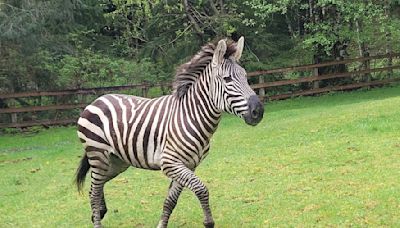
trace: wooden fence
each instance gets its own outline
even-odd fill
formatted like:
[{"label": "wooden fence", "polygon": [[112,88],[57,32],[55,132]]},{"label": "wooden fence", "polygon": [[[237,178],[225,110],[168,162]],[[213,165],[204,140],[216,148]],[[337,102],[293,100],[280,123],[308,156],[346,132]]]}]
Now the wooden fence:
[{"label": "wooden fence", "polygon": [[[163,84],[159,84],[141,83],[143,84],[138,84],[119,86],[114,86],[90,88],[86,88],[52,91],[35,91],[16,93],[4,94],[0,94],[0,100],[10,100],[23,98],[28,99],[32,99],[46,97],[59,97],[71,95],[76,96],[82,96],[73,103],[63,104],[58,104],[34,106],[0,108],[0,114],[9,114],[11,121],[4,123],[0,123],[0,128],[19,128],[40,125],[48,126],[49,125],[62,125],[76,122],[77,118],[62,118],[40,119],[34,119],[26,121],[20,121],[17,115],[23,113],[33,113],[41,111],[46,112],[54,110],[59,111],[72,110],[76,109],[80,110],[87,106],[94,98],[107,93],[122,91],[128,91],[134,89],[141,91],[137,95],[148,97],[149,89],[156,87],[170,87],[170,85]],[[88,96],[92,96],[93,99],[86,99]]]},{"label": "wooden fence", "polygon": [[[392,53],[394,54],[375,55],[377,56],[364,57],[334,61],[317,64],[313,64],[268,70],[258,71],[248,73],[248,78],[258,77],[258,83],[252,84],[251,87],[257,91],[260,96],[269,100],[279,100],[297,96],[310,95],[327,92],[353,89],[387,84],[399,81],[400,79],[398,74],[397,78],[393,76],[393,71],[400,68],[400,64],[398,60],[400,53]],[[313,83],[312,88],[304,90],[296,90],[285,93],[273,94],[266,97],[266,91],[276,87],[280,87],[290,85],[298,85],[302,83]],[[268,75],[280,74],[284,75],[293,72],[308,72],[311,76],[275,81],[264,81]],[[364,79],[353,81],[353,83],[343,85],[329,86],[320,88],[320,82],[326,80],[332,79],[347,78],[353,79],[358,76],[364,77]],[[346,72],[339,72],[319,75],[319,69],[326,67],[339,66],[337,65],[345,65]],[[371,74],[386,72],[384,79],[376,80],[372,80]],[[380,65],[371,63],[371,60],[383,60],[387,62],[387,64],[381,64]],[[353,70],[346,69],[353,65]]]},{"label": "wooden fence", "polygon": [[[394,74],[394,70],[400,69],[400,65],[399,61],[400,53],[380,55],[314,64],[275,69],[258,71],[248,73],[249,81],[252,81],[251,87],[258,92],[260,97],[266,100],[279,100],[297,96],[312,95],[326,92],[352,89],[382,85],[400,81],[400,74]],[[162,88],[170,88],[170,84],[154,84],[144,83],[142,84],[80,89],[74,89],[58,91],[39,91],[4,94],[0,94],[0,100],[5,104],[11,104],[10,107],[0,109],[0,115],[8,115],[8,120],[0,123],[0,128],[18,128],[39,125],[59,125],[75,123],[80,110],[88,104],[96,97],[106,93],[125,91],[136,90],[137,95],[148,97],[150,89],[157,87]],[[18,106],[11,106],[16,103],[11,101],[18,99],[40,99],[44,97],[49,98],[53,98],[53,104],[48,105]],[[47,112],[54,111],[57,113],[74,110],[77,112],[73,117],[68,117],[56,115],[50,118],[44,119],[35,118],[35,112]],[[320,69],[340,65],[345,66],[345,71],[320,75]],[[347,79],[351,82],[340,83],[335,85],[323,86],[321,82],[332,79]],[[77,97],[73,103],[65,103],[59,104],[56,98],[65,96],[73,96]],[[377,73],[381,74],[382,72],[386,73],[384,77],[373,77],[372,74]],[[370,60],[381,60],[380,64],[373,64]],[[22,118],[18,115],[28,115],[29,118]],[[294,74],[298,76],[296,78],[292,78]],[[298,77],[300,74],[307,76]],[[279,80],[275,80],[278,76]],[[286,86],[286,89],[281,89]]]}]

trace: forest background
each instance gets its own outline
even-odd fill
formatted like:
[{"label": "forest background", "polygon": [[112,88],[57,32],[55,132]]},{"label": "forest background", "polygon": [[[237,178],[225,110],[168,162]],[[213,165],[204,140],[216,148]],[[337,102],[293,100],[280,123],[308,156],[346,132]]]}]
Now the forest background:
[{"label": "forest background", "polygon": [[[246,45],[242,62],[247,71],[315,63],[346,58],[396,52],[400,51],[400,0],[272,0],[268,1],[256,0],[195,0],[172,1],[168,0],[50,0],[2,0],[0,4],[0,93],[50,90],[131,84],[145,82],[163,82],[172,80],[177,66],[183,63],[204,44],[220,37],[226,37],[236,40],[241,36],[245,37]],[[5,103],[0,102],[0,108],[4,108]],[[331,71],[340,71],[340,69],[327,69]]]}]

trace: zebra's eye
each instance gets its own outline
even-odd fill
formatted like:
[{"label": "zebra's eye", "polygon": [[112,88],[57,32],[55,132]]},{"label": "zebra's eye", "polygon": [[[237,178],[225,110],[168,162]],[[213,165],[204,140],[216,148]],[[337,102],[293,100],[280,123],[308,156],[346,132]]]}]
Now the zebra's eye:
[{"label": "zebra's eye", "polygon": [[233,81],[231,77],[229,76],[227,77],[225,77],[223,78],[226,83],[232,82]]}]

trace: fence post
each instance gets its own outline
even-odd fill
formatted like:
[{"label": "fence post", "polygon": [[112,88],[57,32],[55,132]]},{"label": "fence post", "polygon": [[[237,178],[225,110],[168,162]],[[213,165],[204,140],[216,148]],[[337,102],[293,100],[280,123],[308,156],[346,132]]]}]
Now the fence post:
[{"label": "fence post", "polygon": [[[265,97],[265,88],[260,88],[259,91],[259,96],[263,98]],[[262,74],[260,77],[259,75],[259,84],[261,84],[265,82],[264,77]]]},{"label": "fence post", "polygon": [[[387,67],[392,67],[393,65],[392,53],[390,51],[389,54]],[[388,74],[388,78],[392,78],[393,74],[393,69],[389,69]]]},{"label": "fence post", "polygon": [[12,124],[17,123],[18,119],[17,117],[17,113],[11,113],[11,123],[14,123]]},{"label": "fence post", "polygon": [[147,99],[148,95],[149,88],[147,83],[143,85],[142,90],[142,97],[146,97]]},{"label": "fence post", "polygon": [[[368,59],[366,60],[365,60],[363,64],[364,66],[364,70],[367,70],[367,72],[370,68],[370,60]],[[371,75],[370,73],[366,73],[364,74],[365,80],[366,82],[370,82],[371,80]],[[370,55],[368,50],[366,50],[363,55],[365,57],[369,57]]]},{"label": "fence post", "polygon": [[166,91],[164,82],[162,82],[160,83],[160,87],[162,94],[162,95],[166,95]]},{"label": "fence post", "polygon": [[[320,81],[316,80],[315,82],[314,80],[313,87],[314,89],[318,89],[320,85]],[[319,73],[318,71],[318,67],[315,67],[313,71],[313,76],[314,76],[318,77]]]}]

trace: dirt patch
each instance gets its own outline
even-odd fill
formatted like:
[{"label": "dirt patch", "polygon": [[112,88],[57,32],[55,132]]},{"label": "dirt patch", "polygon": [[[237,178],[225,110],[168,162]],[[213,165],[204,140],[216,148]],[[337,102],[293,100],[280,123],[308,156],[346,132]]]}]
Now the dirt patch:
[{"label": "dirt patch", "polygon": [[24,158],[12,160],[6,160],[0,161],[0,165],[2,163],[8,164],[11,164],[20,163],[20,162],[32,160],[32,157],[26,157],[28,158]]}]

